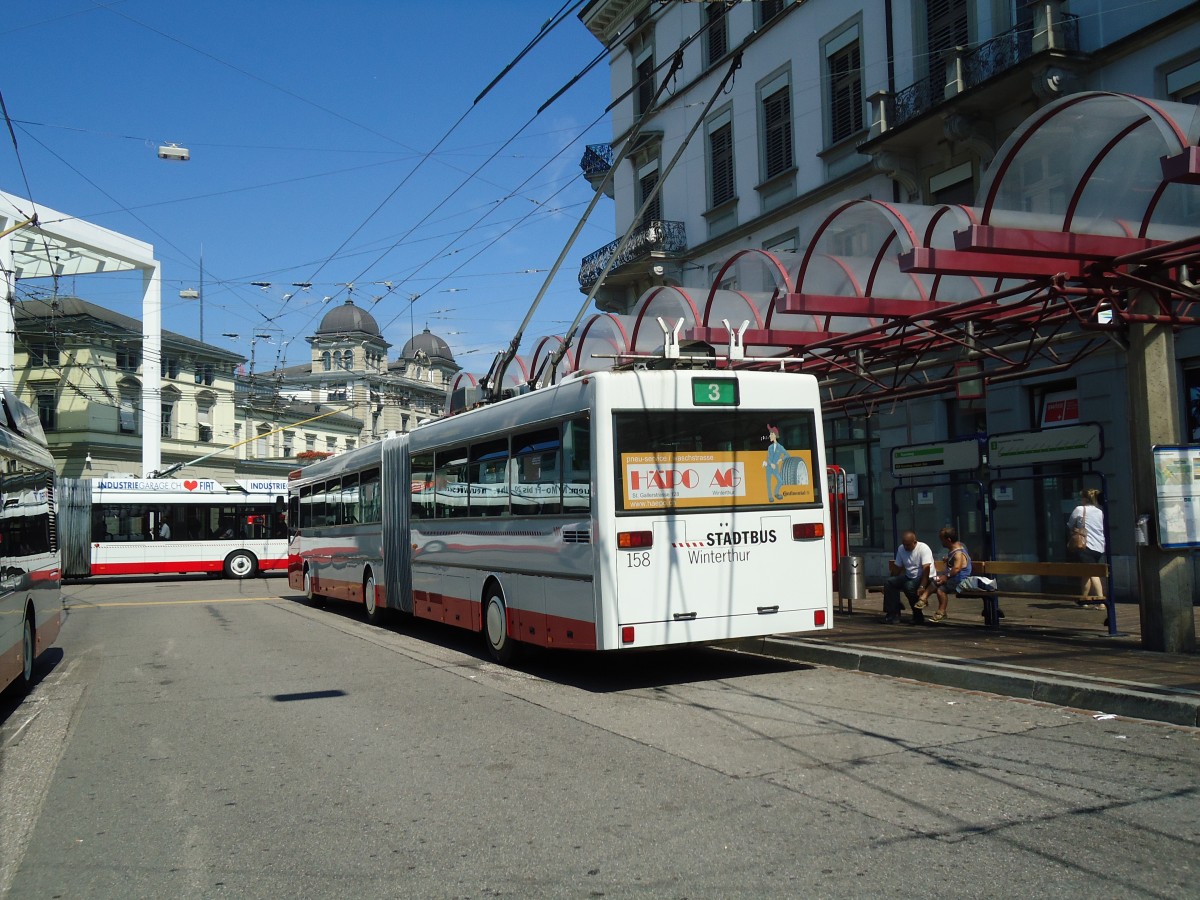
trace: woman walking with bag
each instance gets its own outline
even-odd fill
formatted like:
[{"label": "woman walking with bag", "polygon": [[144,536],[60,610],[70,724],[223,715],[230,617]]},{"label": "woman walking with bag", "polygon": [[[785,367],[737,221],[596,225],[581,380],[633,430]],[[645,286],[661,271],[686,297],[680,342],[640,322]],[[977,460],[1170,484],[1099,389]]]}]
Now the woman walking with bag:
[{"label": "woman walking with bag", "polygon": [[[1100,493],[1099,489],[1091,488],[1082,490],[1080,497],[1081,503],[1071,513],[1068,520],[1068,551],[1076,555],[1081,563],[1100,563],[1104,557],[1105,547],[1104,513],[1098,504]],[[1103,580],[1098,576],[1085,576],[1081,581],[1081,596],[1077,603],[1088,608],[1098,608],[1097,604],[1105,600]],[[1095,597],[1091,596],[1094,588]]]}]

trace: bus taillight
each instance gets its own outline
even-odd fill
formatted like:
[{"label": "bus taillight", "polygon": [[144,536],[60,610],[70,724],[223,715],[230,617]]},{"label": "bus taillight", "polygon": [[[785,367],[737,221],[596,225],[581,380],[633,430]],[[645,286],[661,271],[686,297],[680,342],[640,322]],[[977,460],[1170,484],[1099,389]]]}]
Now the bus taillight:
[{"label": "bus taillight", "polygon": [[794,541],[823,538],[825,534],[823,523],[805,523],[801,524],[793,524],[792,531]]},{"label": "bus taillight", "polygon": [[630,532],[622,532],[618,533],[618,549],[646,549],[651,547],[653,543],[653,535],[651,531],[634,531]]},{"label": "bus taillight", "polygon": [[621,637],[622,643],[627,644],[633,643],[635,639],[635,626],[623,626],[621,630]]},{"label": "bus taillight", "polygon": [[815,610],[814,625],[819,628],[825,626],[825,610]]}]

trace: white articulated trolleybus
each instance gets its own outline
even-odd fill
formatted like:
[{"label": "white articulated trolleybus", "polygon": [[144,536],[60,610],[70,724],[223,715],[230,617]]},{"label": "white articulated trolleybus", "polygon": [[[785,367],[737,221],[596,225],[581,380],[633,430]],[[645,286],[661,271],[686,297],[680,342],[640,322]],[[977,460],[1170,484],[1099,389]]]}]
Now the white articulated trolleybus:
[{"label": "white articulated trolleybus", "polygon": [[830,520],[823,487],[823,433],[816,382],[811,376],[778,372],[627,369],[574,375],[559,383],[446,418],[293,473],[289,494],[289,583],[312,598],[326,596],[364,603],[371,621],[386,607],[483,633],[492,654],[504,662],[518,643],[603,652],[831,628]]},{"label": "white articulated trolleybus", "polygon": [[65,573],[68,577],[118,575],[162,575],[206,573],[241,579],[265,572],[282,572],[287,568],[286,479],[241,479],[226,486],[212,479],[146,479],[106,477],[93,479],[63,479],[63,513],[60,523]]},{"label": "white articulated trolleybus", "polygon": [[31,684],[35,659],[56,640],[62,623],[60,563],[56,538],[54,465],[37,415],[5,389],[0,400],[0,690],[15,682],[25,689]]}]

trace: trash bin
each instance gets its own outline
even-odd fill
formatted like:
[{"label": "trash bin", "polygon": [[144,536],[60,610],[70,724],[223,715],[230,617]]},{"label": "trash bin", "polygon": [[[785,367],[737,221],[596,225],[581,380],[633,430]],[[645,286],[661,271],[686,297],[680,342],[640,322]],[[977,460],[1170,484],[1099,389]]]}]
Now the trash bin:
[{"label": "trash bin", "polygon": [[838,610],[842,611],[843,602],[847,603],[849,612],[853,613],[853,602],[865,600],[866,593],[865,571],[862,557],[852,556],[845,556],[840,559],[838,572],[840,577],[838,586],[839,598]]}]

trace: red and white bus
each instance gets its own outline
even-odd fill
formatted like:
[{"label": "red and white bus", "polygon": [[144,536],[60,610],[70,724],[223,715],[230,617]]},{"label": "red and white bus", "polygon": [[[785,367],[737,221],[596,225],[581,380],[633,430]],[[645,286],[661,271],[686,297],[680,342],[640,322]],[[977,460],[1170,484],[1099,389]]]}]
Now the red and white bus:
[{"label": "red and white bus", "polygon": [[60,591],[60,569],[55,527],[54,465],[37,415],[5,389],[0,396],[0,690],[16,682],[24,689],[31,683],[35,659],[57,639],[63,616]]},{"label": "red and white bus", "polygon": [[60,531],[66,577],[210,573],[240,579],[267,572],[287,570],[286,479],[241,479],[226,486],[212,479],[145,479],[107,477],[103,478],[64,480],[64,495]]},{"label": "red and white bus", "polygon": [[813,377],[789,373],[623,370],[573,376],[564,382],[459,414],[292,473],[289,496],[289,581],[309,597],[330,596],[363,603],[371,621],[386,607],[483,633],[492,655],[507,661],[517,642],[601,652],[831,628],[830,520],[822,484],[824,450],[818,391]]}]

